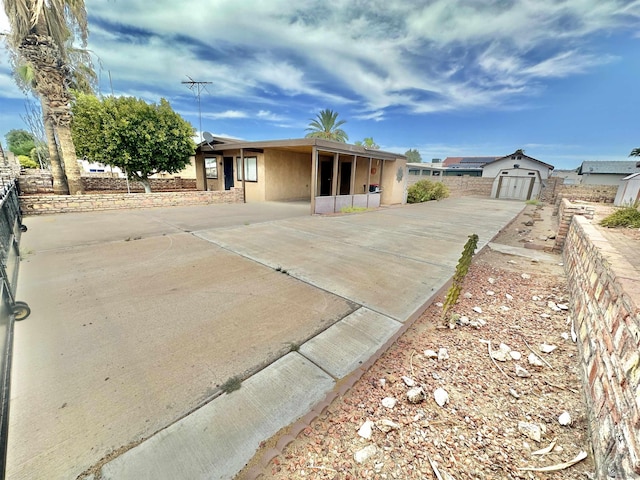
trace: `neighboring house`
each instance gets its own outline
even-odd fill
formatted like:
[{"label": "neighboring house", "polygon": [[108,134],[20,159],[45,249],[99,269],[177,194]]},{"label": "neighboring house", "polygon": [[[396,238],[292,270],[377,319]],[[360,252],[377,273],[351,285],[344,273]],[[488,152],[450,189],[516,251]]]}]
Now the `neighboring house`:
[{"label": "neighboring house", "polygon": [[551,165],[524,154],[520,149],[512,154],[498,158],[483,165],[483,177],[494,178],[491,197],[496,198],[526,200],[538,198],[542,189],[545,185],[554,167]]},{"label": "neighboring house", "polygon": [[640,200],[640,173],[634,173],[622,179],[615,198],[614,203],[615,206],[626,206],[637,205]]},{"label": "neighboring house", "polygon": [[580,184],[603,185],[619,185],[621,180],[631,174],[640,172],[640,162],[635,161],[584,161],[577,171],[581,179]]},{"label": "neighboring house", "polygon": [[416,176],[432,176],[436,177],[441,176],[482,176],[482,166],[486,163],[494,160],[498,157],[447,157],[443,162],[438,159],[432,160],[432,163],[407,163],[410,180],[414,180]]},{"label": "neighboring house", "polygon": [[562,184],[567,185],[575,185],[580,183],[580,177],[578,176],[577,169],[572,169],[570,170],[555,170],[551,173],[551,177],[557,177],[563,180]]},{"label": "neighboring house", "polygon": [[312,213],[340,212],[343,207],[376,207],[381,205],[398,204],[406,202],[406,159],[404,155],[337,142],[313,138],[261,141],[250,142],[214,136],[212,141],[200,143],[196,152],[196,177],[198,190],[229,190],[237,186],[243,187],[245,202],[310,200]]},{"label": "neighboring house", "polygon": [[[81,159],[81,172],[87,176],[94,176],[120,178],[124,178],[125,176],[121,169],[118,167],[107,166],[97,162],[91,162],[86,159]],[[163,172],[152,175],[148,178],[174,178],[176,177],[188,179],[192,179],[196,178],[195,163],[195,158],[192,156],[190,162],[182,171],[171,174]]]},{"label": "neighboring house", "polygon": [[491,162],[495,160],[500,157],[492,156],[478,156],[474,157],[448,157],[443,161],[443,165],[448,168],[473,169],[480,169],[486,164]]}]

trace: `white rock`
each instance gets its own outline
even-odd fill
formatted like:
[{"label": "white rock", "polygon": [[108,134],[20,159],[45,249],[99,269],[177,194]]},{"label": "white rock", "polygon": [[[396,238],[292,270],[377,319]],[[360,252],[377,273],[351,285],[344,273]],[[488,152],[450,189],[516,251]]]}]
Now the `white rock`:
[{"label": "white rock", "polygon": [[486,294],[489,296],[494,296],[495,294],[495,292],[490,290],[486,291]]},{"label": "white rock", "polygon": [[500,350],[493,350],[491,353],[491,357],[495,360],[502,362],[506,362],[508,357],[507,353],[504,352]]},{"label": "white rock", "polygon": [[517,376],[523,378],[527,378],[531,376],[531,374],[524,368],[517,364],[516,364],[515,368],[515,372]]},{"label": "white rock", "polygon": [[377,453],[377,447],[374,445],[368,445],[368,446],[358,451],[354,455],[354,460],[358,463],[363,463]]},{"label": "white rock", "polygon": [[568,341],[570,337],[570,335],[566,332],[562,332],[561,334],[561,338],[566,341]]},{"label": "white rock", "polygon": [[434,304],[438,307],[443,307],[443,303],[441,302],[437,302]]},{"label": "white rock", "polygon": [[445,348],[440,348],[437,356],[439,361],[443,361],[449,359],[449,355],[447,349]]},{"label": "white rock", "polygon": [[569,413],[565,411],[559,416],[558,420],[559,424],[563,426],[567,426],[571,424],[573,422]]},{"label": "white rock", "polygon": [[400,428],[400,425],[390,420],[386,419],[380,419],[376,424],[377,428],[384,433],[387,433],[392,430],[396,430]]},{"label": "white rock", "polygon": [[508,352],[513,360],[518,361],[521,359],[522,355],[520,352],[511,350],[513,351]]},{"label": "white rock", "polygon": [[537,442],[540,442],[542,433],[540,426],[536,424],[525,422],[520,421],[518,424],[518,431],[527,437]]},{"label": "white rock", "polygon": [[379,385],[384,388],[386,385],[386,380],[385,378],[381,378],[380,380],[379,378]]},{"label": "white rock", "polygon": [[422,402],[426,397],[425,393],[421,387],[416,387],[411,389],[406,393],[407,399],[409,402],[414,404]]},{"label": "white rock", "polygon": [[507,345],[503,343],[502,342],[499,346],[499,350],[505,353],[507,353],[511,352],[511,348]]},{"label": "white rock", "polygon": [[391,397],[384,397],[381,402],[383,406],[387,408],[392,409],[394,408],[397,402],[397,400],[395,398]]},{"label": "white rock", "polygon": [[370,439],[372,435],[372,427],[374,426],[374,422],[370,420],[366,420],[357,432],[359,436],[366,439]]},{"label": "white rock", "polygon": [[434,398],[436,402],[439,406],[444,407],[449,401],[449,396],[446,390],[441,387],[438,387],[434,392]]},{"label": "white rock", "polygon": [[532,295],[532,300],[535,301],[540,301],[541,299],[542,298],[536,295],[534,295],[533,297]]},{"label": "white rock", "polygon": [[470,299],[474,296],[469,292],[465,292],[463,295],[463,297],[467,299]]},{"label": "white rock", "polygon": [[510,294],[508,293],[506,294],[505,295],[505,296],[508,301],[512,301],[514,297]]},{"label": "white rock", "polygon": [[506,312],[510,311],[511,309],[510,307],[506,306],[504,306],[504,305],[500,307],[501,311]]},{"label": "white rock", "polygon": [[493,285],[494,283],[495,285],[495,279],[491,277],[489,277],[488,280],[489,283]]},{"label": "white rock", "polygon": [[484,319],[480,318],[478,318],[477,321],[480,325],[480,326],[484,326],[486,325],[486,321]]},{"label": "white rock", "polygon": [[539,316],[543,318],[548,319],[552,317],[549,314],[545,313],[541,313]]},{"label": "white rock", "polygon": [[577,334],[576,334],[573,322],[571,322],[571,337],[574,343],[578,342],[577,341]]},{"label": "white rock", "polygon": [[550,353],[557,349],[557,346],[553,345],[549,345],[545,343],[541,344],[539,346],[540,351],[544,353]]},{"label": "white rock", "polygon": [[544,365],[540,358],[533,353],[531,353],[528,357],[528,361],[530,365],[541,367]]},{"label": "white rock", "polygon": [[514,398],[519,399],[520,397],[516,390],[510,387],[509,392]]},{"label": "white rock", "polygon": [[521,276],[524,279],[530,279],[531,277],[530,275],[526,273],[522,273]]},{"label": "white rock", "polygon": [[425,357],[430,358],[436,358],[438,357],[438,353],[433,350],[425,350],[423,353]]},{"label": "white rock", "polygon": [[557,304],[557,307],[561,310],[569,310],[569,306],[565,304]]},{"label": "white rock", "polygon": [[407,387],[413,387],[417,384],[416,383],[412,378],[406,376],[402,376],[401,378]]},{"label": "white rock", "polygon": [[473,307],[473,311],[480,314],[482,313],[482,308],[477,306],[475,307]]},{"label": "white rock", "polygon": [[470,321],[468,317],[466,316],[461,316],[459,319],[460,324],[465,325],[469,325]]}]

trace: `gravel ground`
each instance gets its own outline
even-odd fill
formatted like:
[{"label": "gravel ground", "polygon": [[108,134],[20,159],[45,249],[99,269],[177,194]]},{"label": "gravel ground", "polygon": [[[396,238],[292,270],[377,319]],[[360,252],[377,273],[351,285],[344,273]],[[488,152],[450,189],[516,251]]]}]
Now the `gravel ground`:
[{"label": "gravel ground", "polygon": [[[364,375],[347,393],[338,398],[289,445],[266,465],[260,478],[267,479],[471,479],[592,479],[593,464],[579,373],[577,345],[572,341],[566,284],[560,256],[553,262],[539,262],[486,250],[476,256],[465,280],[459,302],[452,310],[459,317],[454,329],[443,326],[440,298],[413,325]],[[553,231],[550,221],[550,207],[541,210],[531,206],[495,241],[520,246],[532,240],[544,243],[542,239]],[[570,467],[551,473],[523,470],[557,465],[572,459],[584,451],[587,458]],[[444,389],[449,402],[440,407],[433,396],[437,389]],[[544,215],[533,227],[523,225],[535,211]],[[249,467],[236,478],[242,479],[250,467],[262,462],[260,452]],[[559,418],[566,411],[570,419],[569,425],[560,425]],[[263,452],[274,445],[279,436],[264,444]],[[550,445],[548,454],[533,454]],[[411,402],[408,397],[410,390],[416,398]]]}]

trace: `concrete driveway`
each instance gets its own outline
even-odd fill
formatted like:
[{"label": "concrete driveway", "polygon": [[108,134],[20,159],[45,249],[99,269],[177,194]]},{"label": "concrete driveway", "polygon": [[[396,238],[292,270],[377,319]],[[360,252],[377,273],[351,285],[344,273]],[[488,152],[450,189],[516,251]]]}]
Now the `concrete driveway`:
[{"label": "concrete driveway", "polygon": [[[33,312],[27,320],[16,325],[7,475],[12,479],[73,479],[109,454],[109,460],[101,471],[104,478],[230,478],[250,457],[260,442],[308,411],[328,390],[391,337],[406,320],[417,315],[451,276],[468,235],[478,233],[482,247],[524,207],[523,203],[468,198],[391,208],[360,214],[324,217],[308,216],[308,204],[275,203],[139,210],[26,218],[29,232],[22,237],[23,261],[17,297],[29,303]],[[237,393],[218,397],[220,384],[234,376],[251,377]],[[240,408],[245,400],[258,409],[254,419]],[[347,338],[351,343],[334,348]],[[218,431],[211,425],[228,425]],[[240,421],[230,413],[237,410]]]}]

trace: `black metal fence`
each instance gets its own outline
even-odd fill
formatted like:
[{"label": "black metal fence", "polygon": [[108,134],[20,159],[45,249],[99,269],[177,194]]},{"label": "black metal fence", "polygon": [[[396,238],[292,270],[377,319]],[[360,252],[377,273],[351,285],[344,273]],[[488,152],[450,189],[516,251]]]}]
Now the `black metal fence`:
[{"label": "black metal fence", "polygon": [[22,223],[22,219],[19,206],[17,181],[13,180],[0,188],[0,292],[0,436],[0,478],[4,478],[6,467],[7,439],[9,418],[10,379],[13,342],[13,327],[17,315],[23,320],[29,313],[28,306],[21,302],[17,302],[15,297],[18,277],[20,257],[19,246],[21,233],[26,230]]}]

